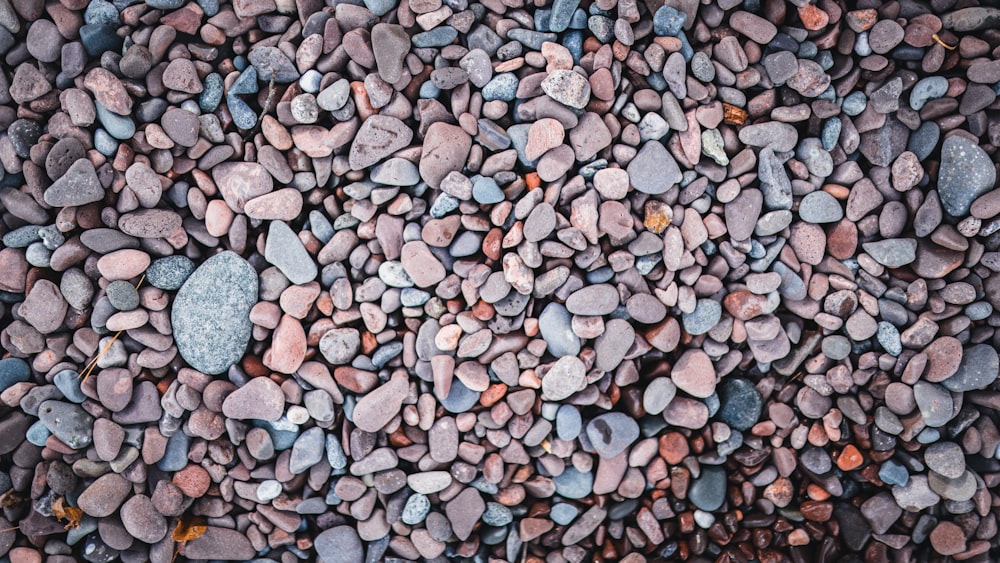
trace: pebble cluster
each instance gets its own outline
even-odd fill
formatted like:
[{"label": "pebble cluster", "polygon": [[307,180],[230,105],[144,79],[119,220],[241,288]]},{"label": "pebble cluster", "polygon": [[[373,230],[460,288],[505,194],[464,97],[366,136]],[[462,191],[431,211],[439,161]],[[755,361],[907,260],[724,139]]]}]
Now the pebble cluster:
[{"label": "pebble cluster", "polygon": [[[1000,140],[1000,10],[971,0],[592,0],[232,0],[0,0],[0,555],[18,562],[236,560],[312,561],[645,562],[995,561],[999,556],[1000,333],[1000,196],[995,159]],[[194,538],[177,537],[193,521],[204,527]]]}]

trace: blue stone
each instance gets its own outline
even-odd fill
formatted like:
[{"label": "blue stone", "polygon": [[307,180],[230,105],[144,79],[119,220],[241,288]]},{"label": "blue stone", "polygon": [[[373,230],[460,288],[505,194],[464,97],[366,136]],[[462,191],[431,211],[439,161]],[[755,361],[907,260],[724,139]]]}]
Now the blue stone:
[{"label": "blue stone", "polygon": [[227,96],[227,104],[233,119],[233,123],[239,128],[245,130],[253,129],[257,122],[257,115],[250,106],[231,91]]},{"label": "blue stone", "polygon": [[762,397],[754,385],[746,379],[739,379],[730,377],[724,380],[718,389],[720,408],[718,414],[719,419],[734,429],[742,431],[747,430],[757,423],[762,410]]},{"label": "blue stone", "polygon": [[95,103],[97,117],[109,135],[119,140],[129,140],[135,135],[136,127],[134,121],[129,117],[116,114],[106,109],[99,103]]},{"label": "blue stone", "polygon": [[171,10],[179,8],[183,5],[185,0],[146,0],[146,4],[151,8],[165,10]]},{"label": "blue stone", "polygon": [[437,47],[443,47],[449,45],[457,38],[458,34],[457,30],[448,26],[442,26],[429,31],[417,34],[412,37],[411,41],[414,47],[420,48]]},{"label": "blue stone", "polygon": [[548,27],[548,30],[554,32],[560,32],[564,31],[568,28],[579,5],[579,0],[555,0],[552,6],[552,10]]},{"label": "blue stone", "polygon": [[119,143],[106,131],[102,128],[100,128],[95,131],[94,141],[95,147],[99,152],[105,156],[111,157],[116,153]]},{"label": "blue stone", "polygon": [[562,45],[569,50],[573,58],[574,62],[578,64],[583,54],[583,33],[579,31],[569,31],[564,34]]},{"label": "blue stone", "polygon": [[502,73],[493,77],[483,88],[482,93],[484,101],[492,101],[496,100],[505,101],[510,101],[514,100],[519,84],[518,78],[512,73]]},{"label": "blue stone", "polygon": [[565,498],[574,499],[579,499],[584,498],[590,495],[592,491],[594,476],[592,472],[581,472],[572,466],[567,466],[562,474],[551,479],[555,485],[557,494]]},{"label": "blue stone", "polygon": [[250,94],[257,94],[259,87],[256,69],[249,67],[235,80],[230,89],[229,94],[235,94],[239,95]]},{"label": "blue stone", "polygon": [[486,205],[495,204],[504,201],[505,195],[498,185],[496,181],[491,178],[485,177],[481,177],[475,181],[473,188],[473,197],[477,203]]},{"label": "blue stone", "polygon": [[653,22],[654,33],[660,36],[677,36],[681,31],[686,21],[686,14],[666,5],[658,9],[654,15]]},{"label": "blue stone", "polygon": [[365,7],[375,15],[381,17],[396,8],[397,2],[394,0],[364,0]]},{"label": "blue stone", "polygon": [[692,482],[688,494],[689,500],[698,508],[705,511],[712,512],[719,509],[725,501],[727,489],[727,478],[725,469],[720,466],[702,465],[702,471],[700,476]]},{"label": "blue stone", "polygon": [[120,18],[119,11],[112,3],[101,0],[94,0],[90,2],[84,14],[84,21],[86,24],[103,25],[111,25],[116,26],[120,24]]},{"label": "blue stone", "polygon": [[581,30],[586,29],[587,22],[588,16],[586,12],[582,9],[578,9],[574,11],[568,29]]},{"label": "blue stone", "polygon": [[221,102],[224,91],[224,85],[222,77],[217,73],[211,73],[204,79],[204,89],[199,98],[199,106],[202,111],[208,113],[213,113]]},{"label": "blue stone", "polygon": [[197,0],[197,4],[202,8],[204,12],[206,17],[211,17],[218,14],[219,10],[219,0]]},{"label": "blue stone", "polygon": [[570,524],[577,516],[579,514],[579,510],[574,506],[568,503],[558,503],[551,508],[550,517],[556,524],[564,526]]},{"label": "blue stone", "polygon": [[40,447],[44,446],[51,433],[47,427],[39,420],[30,426],[26,432],[25,436],[28,442],[36,446]]},{"label": "blue stone", "polygon": [[88,54],[92,57],[97,58],[105,52],[110,51],[120,52],[122,47],[123,39],[116,34],[116,26],[105,24],[86,24],[80,28],[79,32],[81,42]]},{"label": "blue stone", "polygon": [[403,352],[403,344],[400,340],[383,345],[376,350],[372,357],[372,362],[376,368],[380,369],[386,365],[391,360]]},{"label": "blue stone", "polygon": [[442,218],[459,207],[461,200],[450,195],[442,192],[435,200],[431,207],[430,214],[433,218]]},{"label": "blue stone", "polygon": [[67,400],[76,403],[83,403],[87,397],[81,392],[81,382],[80,375],[76,371],[67,369],[61,371],[54,376],[53,382]]},{"label": "blue stone", "polygon": [[178,471],[186,466],[188,462],[187,456],[190,439],[184,432],[178,431],[169,437],[165,453],[157,465],[160,470],[165,472],[174,471]]},{"label": "blue stone", "polygon": [[255,421],[254,424],[265,429],[271,437],[275,451],[283,451],[291,448],[298,436],[299,427],[288,420],[286,416],[282,416],[278,421]]},{"label": "blue stone", "polygon": [[546,33],[518,28],[508,31],[508,38],[518,42],[527,47],[534,50],[540,50],[543,42],[557,42],[558,36],[554,33]]},{"label": "blue stone", "polygon": [[826,120],[824,123],[821,134],[821,140],[824,150],[832,151],[839,139],[840,134],[842,130],[842,124],[839,119],[832,118]]},{"label": "blue stone", "polygon": [[460,413],[468,411],[479,401],[480,393],[469,389],[460,381],[456,379],[453,382],[448,397],[443,399],[438,399],[448,412],[455,413]]},{"label": "blue stone", "polygon": [[440,89],[430,81],[422,83],[419,92],[419,97],[423,99],[432,99],[437,98],[440,94]]},{"label": "blue stone", "polygon": [[152,262],[146,273],[147,281],[153,286],[165,290],[176,290],[180,288],[195,269],[193,261],[182,255],[175,255],[158,259]]},{"label": "blue stone", "polygon": [[27,225],[15,229],[3,235],[2,241],[5,246],[13,248],[25,248],[36,242],[40,241],[39,229],[38,225]]},{"label": "blue stone", "polygon": [[908,483],[909,477],[908,470],[900,463],[892,459],[883,462],[879,472],[879,478],[886,484],[892,486],[904,486]]}]

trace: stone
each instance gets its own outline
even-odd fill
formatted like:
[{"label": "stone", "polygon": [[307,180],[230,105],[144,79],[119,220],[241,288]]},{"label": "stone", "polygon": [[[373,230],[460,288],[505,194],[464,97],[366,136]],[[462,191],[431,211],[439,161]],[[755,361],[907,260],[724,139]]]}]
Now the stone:
[{"label": "stone", "polygon": [[314,261],[295,232],[284,221],[272,221],[269,227],[264,256],[267,261],[278,268],[291,283],[298,285],[305,284],[314,280],[318,274],[318,269]]},{"label": "stone", "polygon": [[598,316],[611,314],[619,305],[619,295],[617,290],[609,284],[588,285],[570,295],[565,304],[567,310],[574,315]]},{"label": "stone", "polygon": [[432,187],[438,188],[443,180],[449,173],[462,170],[465,166],[472,144],[472,138],[460,127],[443,122],[436,122],[430,126],[425,134],[419,165],[420,177]]},{"label": "stone", "polygon": [[273,178],[261,164],[247,162],[226,162],[215,166],[212,170],[212,176],[219,190],[229,207],[236,213],[242,213],[245,205],[249,200],[271,192],[273,188]]},{"label": "stone", "polygon": [[618,455],[631,445],[639,436],[639,427],[635,420],[624,413],[616,412],[611,412],[596,417],[587,424],[586,428],[587,436],[598,455],[604,458],[613,458]]},{"label": "stone", "polygon": [[558,358],[565,356],[577,356],[581,349],[580,338],[573,332],[571,324],[572,316],[562,304],[552,302],[548,304],[538,317],[539,331],[548,348],[548,352]]},{"label": "stone", "polygon": [[475,489],[470,487],[465,489],[445,505],[445,512],[455,535],[459,540],[464,541],[469,538],[475,526],[485,511],[486,506],[479,492]]},{"label": "stone", "polygon": [[725,470],[722,466],[703,465],[701,469],[701,475],[692,481],[688,494],[688,498],[697,508],[709,512],[717,511],[725,501],[727,489],[727,479]]},{"label": "stone", "polygon": [[982,389],[994,382],[1000,373],[1000,357],[994,347],[987,344],[978,344],[964,350],[961,361],[955,374],[944,380],[941,384],[948,390],[957,393]]},{"label": "stone", "polygon": [[132,491],[132,484],[116,473],[108,473],[98,478],[81,493],[77,500],[77,506],[90,516],[103,518],[114,514]]},{"label": "stone", "polygon": [[629,162],[627,169],[631,185],[638,191],[652,195],[662,194],[679,182],[682,176],[679,167],[674,159],[659,141],[652,140],[646,142],[635,157]]},{"label": "stone", "polygon": [[371,166],[408,145],[412,139],[413,133],[411,129],[398,119],[393,117],[380,115],[373,115],[363,122],[355,136],[349,152],[349,164],[353,170],[359,170]]},{"label": "stone", "polygon": [[724,422],[734,429],[741,431],[750,430],[758,421],[762,412],[763,402],[761,394],[749,380],[731,377],[723,378],[718,390],[720,406],[717,416],[720,421]]},{"label": "stone", "polygon": [[284,412],[284,395],[279,386],[267,377],[255,377],[226,396],[222,404],[222,413],[229,418],[242,420],[246,419],[257,420],[277,421]]},{"label": "stone", "polygon": [[230,251],[225,251],[210,258],[198,267],[187,279],[176,295],[171,312],[171,322],[178,351],[187,363],[201,372],[212,375],[225,372],[231,366],[242,359],[250,338],[252,326],[249,316],[250,310],[257,302],[258,282],[256,271],[238,255]]},{"label": "stone", "polygon": [[941,149],[941,163],[938,178],[938,194],[944,211],[954,217],[963,217],[968,215],[971,204],[980,196],[993,189],[996,181],[996,168],[987,153],[975,143],[962,136],[953,135],[946,138]]},{"label": "stone", "polygon": [[47,188],[44,194],[44,199],[47,204],[53,207],[63,207],[80,206],[100,201],[104,198],[104,189],[98,178],[93,164],[85,158],[81,158],[73,163],[61,177],[57,178],[53,184]]},{"label": "stone", "polygon": [[559,69],[551,72],[541,83],[541,88],[544,93],[556,101],[572,108],[583,109],[590,100],[591,90],[590,84],[584,76],[571,70]]},{"label": "stone", "polygon": [[949,479],[956,479],[962,476],[965,472],[966,466],[965,454],[960,445],[950,442],[941,442],[929,445],[924,453],[924,461],[929,469]]},{"label": "stone", "polygon": [[353,419],[354,424],[360,429],[367,432],[377,432],[394,417],[397,415],[409,391],[409,382],[405,370],[399,370],[394,373],[388,382],[370,392],[360,399],[354,408]]},{"label": "stone", "polygon": [[197,538],[186,542],[180,549],[180,555],[190,559],[241,560],[246,561],[254,558],[256,551],[247,537],[236,530],[214,526],[207,526],[205,532]]},{"label": "stone", "polygon": [[361,345],[360,334],[357,329],[351,328],[340,328],[327,331],[320,340],[319,347],[321,353],[327,361],[334,365],[342,365],[349,364],[359,352]]},{"label": "stone", "polygon": [[691,349],[684,352],[676,362],[671,373],[671,379],[678,389],[695,397],[702,398],[710,397],[715,391],[717,374],[711,360],[702,350]]},{"label": "stone", "polygon": [[78,405],[54,400],[49,400],[41,403],[38,407],[38,416],[40,420],[51,433],[68,447],[75,449],[84,449],[92,443],[94,418]]},{"label": "stone", "polygon": [[560,401],[583,389],[585,381],[586,369],[582,361],[574,356],[564,356],[555,362],[549,369],[542,378],[542,391],[547,398],[552,401]]},{"label": "stone", "polygon": [[916,260],[917,241],[913,239],[884,239],[875,241],[863,243],[862,247],[867,254],[878,263],[890,268],[899,268],[909,264]]},{"label": "stone", "polygon": [[157,543],[165,537],[168,531],[166,518],[157,512],[149,497],[139,494],[130,498],[121,506],[120,513],[123,525],[130,535],[140,541],[151,544]]}]

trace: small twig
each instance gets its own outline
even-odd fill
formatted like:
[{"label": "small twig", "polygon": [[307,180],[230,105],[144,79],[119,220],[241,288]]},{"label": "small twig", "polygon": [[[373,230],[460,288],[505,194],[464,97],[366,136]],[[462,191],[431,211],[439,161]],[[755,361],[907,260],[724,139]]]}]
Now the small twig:
[{"label": "small twig", "polygon": [[[121,335],[123,331],[118,331],[112,338],[86,366],[81,374],[83,381],[86,381],[96,367],[99,361],[109,350]],[[135,287],[138,290],[145,278],[145,274],[144,273]]]},{"label": "small twig", "polygon": [[948,50],[955,50],[957,46],[951,46],[947,44],[935,33],[931,35],[932,39],[943,47]]}]

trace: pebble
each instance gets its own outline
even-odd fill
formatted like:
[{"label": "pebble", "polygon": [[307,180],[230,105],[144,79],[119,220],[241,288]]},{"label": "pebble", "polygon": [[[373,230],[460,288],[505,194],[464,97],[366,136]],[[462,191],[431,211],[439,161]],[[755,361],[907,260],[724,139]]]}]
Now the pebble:
[{"label": "pebble", "polygon": [[941,166],[939,174],[938,192],[942,206],[946,213],[954,217],[963,217],[967,215],[972,204],[977,198],[993,188],[996,180],[996,170],[988,156],[979,146],[964,137],[955,135],[945,139],[941,149]]},{"label": "pebble", "polygon": [[692,481],[688,494],[691,503],[701,510],[712,512],[719,509],[725,501],[726,495],[726,473],[723,467],[706,465],[701,467],[701,475]]},{"label": "pebble", "polygon": [[585,381],[586,369],[583,363],[576,356],[564,356],[554,363],[542,378],[542,383],[541,387],[544,394],[549,400],[556,401],[565,399],[582,389]]},{"label": "pebble", "polygon": [[45,203],[53,207],[62,207],[79,206],[99,201],[104,198],[105,192],[98,178],[93,164],[87,160],[82,158],[77,160],[50,186],[45,191],[44,197]]},{"label": "pebble", "polygon": [[613,458],[622,452],[638,438],[640,430],[638,425],[634,420],[623,413],[613,412],[598,416],[590,421],[586,427],[587,435],[596,452],[603,458]]},{"label": "pebble", "polygon": [[955,392],[971,391],[984,388],[994,382],[1000,373],[1000,357],[994,347],[986,344],[979,344],[963,350],[961,361],[955,373],[943,381],[942,385],[950,391]]},{"label": "pebble", "polygon": [[717,415],[720,420],[736,430],[745,431],[750,429],[759,421],[763,407],[763,399],[760,393],[752,383],[745,379],[728,377],[724,379],[718,389],[720,407]]}]

